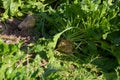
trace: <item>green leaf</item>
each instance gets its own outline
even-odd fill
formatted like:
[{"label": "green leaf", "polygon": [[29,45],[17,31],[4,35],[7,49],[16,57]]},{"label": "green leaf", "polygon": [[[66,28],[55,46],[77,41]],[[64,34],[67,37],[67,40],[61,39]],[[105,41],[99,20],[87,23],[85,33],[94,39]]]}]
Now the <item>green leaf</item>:
[{"label": "green leaf", "polygon": [[21,1],[19,0],[18,2],[13,0],[3,0],[3,6],[5,10],[4,17],[7,18],[7,16],[12,17],[13,16],[17,16],[17,13],[19,13],[18,7],[22,6],[21,5]]},{"label": "green leaf", "polygon": [[116,58],[120,66],[120,47],[118,46],[112,46],[111,49],[112,53]]},{"label": "green leaf", "polygon": [[108,40],[114,44],[120,44],[120,31],[115,31],[113,32],[109,34],[108,33],[107,40]]},{"label": "green leaf", "polygon": [[69,28],[68,28],[61,32],[57,34],[53,37],[53,40],[48,43],[47,48],[48,49],[47,54],[48,52],[47,56],[50,60],[50,62],[53,62],[54,60],[54,50],[56,46],[58,40],[63,33],[73,28],[71,27]]},{"label": "green leaf", "polygon": [[55,49],[57,42],[61,35],[65,32],[73,28],[71,27],[69,28],[68,28],[61,32],[57,34],[53,37],[53,41],[51,41],[48,45],[49,48]]},{"label": "green leaf", "polygon": [[91,54],[95,54],[96,55],[98,53],[97,48],[94,42],[92,41],[87,41],[89,47],[89,51]]}]

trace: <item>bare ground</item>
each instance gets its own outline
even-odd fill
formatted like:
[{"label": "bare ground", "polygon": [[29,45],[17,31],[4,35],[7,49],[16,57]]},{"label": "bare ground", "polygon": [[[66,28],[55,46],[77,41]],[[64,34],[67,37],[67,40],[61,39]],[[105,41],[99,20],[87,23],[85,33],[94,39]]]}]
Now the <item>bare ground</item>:
[{"label": "bare ground", "polygon": [[34,32],[34,27],[26,29],[20,30],[18,27],[18,26],[22,21],[23,20],[15,19],[13,20],[9,19],[3,22],[0,22],[0,39],[1,39],[7,44],[15,44],[20,42],[18,41],[22,41],[24,44],[25,45],[29,43],[33,43],[34,42],[40,37],[41,37],[41,33],[38,33],[38,35],[35,35]]}]

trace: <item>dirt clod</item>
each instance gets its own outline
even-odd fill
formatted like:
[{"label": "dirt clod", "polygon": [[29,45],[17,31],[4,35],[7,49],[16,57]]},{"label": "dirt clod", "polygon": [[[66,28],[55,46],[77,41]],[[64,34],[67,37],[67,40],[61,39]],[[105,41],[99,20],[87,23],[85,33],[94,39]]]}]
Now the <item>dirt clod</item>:
[{"label": "dirt clod", "polygon": [[68,40],[60,40],[60,41],[57,46],[57,51],[59,51],[65,53],[72,53],[73,51],[73,44]]}]

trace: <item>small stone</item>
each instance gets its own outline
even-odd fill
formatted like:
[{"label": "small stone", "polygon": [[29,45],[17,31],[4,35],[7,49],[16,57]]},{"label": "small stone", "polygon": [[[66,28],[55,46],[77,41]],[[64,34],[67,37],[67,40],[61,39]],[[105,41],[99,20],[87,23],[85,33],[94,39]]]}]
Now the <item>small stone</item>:
[{"label": "small stone", "polygon": [[22,30],[31,28],[35,27],[36,17],[34,15],[30,14],[18,25],[18,28]]},{"label": "small stone", "polygon": [[57,50],[64,53],[72,53],[73,51],[73,43],[72,45],[71,41],[67,40],[62,40],[58,43],[57,48]]}]

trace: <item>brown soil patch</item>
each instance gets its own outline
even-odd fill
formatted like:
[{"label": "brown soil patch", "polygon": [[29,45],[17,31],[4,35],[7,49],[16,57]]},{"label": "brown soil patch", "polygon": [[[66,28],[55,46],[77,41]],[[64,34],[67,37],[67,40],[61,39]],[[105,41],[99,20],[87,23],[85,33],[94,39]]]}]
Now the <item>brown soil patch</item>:
[{"label": "brown soil patch", "polygon": [[[1,39],[7,44],[15,44],[20,42],[21,40],[24,44],[22,45],[30,44],[28,43],[33,43],[41,37],[41,33],[38,33],[38,35],[35,35],[34,32],[34,28],[36,27],[30,27],[30,29],[28,24],[28,28],[22,29],[20,30],[18,27],[20,23],[23,23],[24,20],[23,18],[23,20],[15,19],[9,19],[3,22],[0,22],[0,39]],[[23,24],[21,24],[23,25],[25,24]],[[26,23],[25,25],[27,25]],[[29,22],[29,19],[28,20]]]}]

